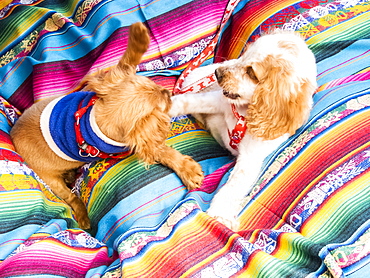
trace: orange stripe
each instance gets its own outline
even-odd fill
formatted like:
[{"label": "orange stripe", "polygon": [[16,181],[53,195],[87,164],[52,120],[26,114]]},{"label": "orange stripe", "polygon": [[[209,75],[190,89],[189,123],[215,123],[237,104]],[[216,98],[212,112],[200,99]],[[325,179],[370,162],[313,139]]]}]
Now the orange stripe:
[{"label": "orange stripe", "polygon": [[[305,170],[305,165],[307,165],[318,160],[318,159],[322,154],[324,146],[331,146],[325,150],[325,154],[340,147],[343,141],[353,136],[358,132],[368,127],[369,112],[367,111],[363,113],[352,115],[351,119],[341,122],[336,126],[331,128],[328,132],[324,132],[315,139],[304,151],[300,153],[298,158],[281,173],[279,173],[273,183],[269,184],[268,189],[261,193],[258,197],[258,202],[253,202],[246,209],[240,217],[243,230],[255,229],[256,219],[258,219],[265,214],[264,211],[273,205],[276,200],[270,196],[280,195],[284,190],[288,190],[293,186],[296,181],[296,177],[303,174]],[[283,220],[290,213],[291,209],[295,207],[301,199],[312,187],[315,184],[329,172],[349,158],[354,153],[350,153],[345,156],[326,169],[311,182],[299,195],[295,200],[292,200],[291,204],[283,215]],[[276,228],[281,226],[283,222],[281,219],[275,226]],[[369,145],[369,143],[360,148],[362,149]],[[352,152],[359,152],[356,150]]]},{"label": "orange stripe", "polygon": [[[203,223],[198,219],[199,213],[198,216],[194,218],[191,225],[184,225],[176,227],[175,233],[165,241],[158,242],[155,246],[150,248],[145,251],[143,255],[136,260],[127,264],[122,268],[124,276],[131,277],[152,277],[153,273],[149,273],[149,270],[153,270],[153,272],[160,272],[161,268],[165,267],[169,260],[174,258],[178,250],[182,250],[184,246],[188,245],[188,241],[193,242],[195,237],[199,239],[205,235],[207,231],[203,230],[199,223]],[[189,226],[191,228],[197,227],[201,228],[199,229],[188,230]],[[161,227],[165,229],[166,223]]]},{"label": "orange stripe", "polygon": [[[301,200],[312,188],[316,184],[328,174],[336,168],[341,164],[349,159],[353,156],[370,146],[370,141],[358,148],[348,153],[340,159],[331,165],[326,169],[311,182],[310,185],[305,188],[290,205],[282,216],[282,219],[287,219],[286,218],[287,216],[294,207],[296,207]],[[354,121],[346,121],[343,125],[337,128],[339,129],[342,127],[344,128],[339,131],[342,131],[342,135],[348,138],[355,136],[356,132],[360,130],[368,127],[369,113],[365,113],[361,114],[357,114],[356,117],[359,125],[355,126]],[[338,132],[330,135],[333,135],[323,142],[320,137],[320,142],[317,142],[318,144],[327,145],[329,144],[330,140],[337,141],[336,145],[340,146],[341,138],[335,138],[335,136],[339,136]],[[275,227],[276,228],[280,227],[285,221],[281,220]],[[302,166],[303,165],[309,162],[303,162]]]},{"label": "orange stripe", "polygon": [[206,266],[210,264],[214,261],[226,254],[230,252],[230,249],[235,242],[240,237],[239,235],[235,233],[236,234],[231,235],[229,239],[223,248],[218,251],[211,254],[205,259],[200,263],[188,269],[181,277],[188,277],[193,275],[201,270],[203,270]]},{"label": "orange stripe", "polygon": [[[333,231],[335,225],[335,221],[342,222],[341,220],[348,221],[348,212],[351,213],[354,208],[368,209],[370,200],[369,189],[369,184],[370,172],[367,172],[354,179],[346,186],[336,191],[334,195],[329,197],[314,214],[309,217],[308,220],[303,223],[301,230],[301,234],[311,240],[318,242],[322,242],[324,238],[326,238],[328,231],[332,231],[331,236],[336,232]],[[349,210],[343,210],[343,207],[347,208]]]},{"label": "orange stripe", "polygon": [[[190,250],[195,253],[197,248],[196,242],[209,242],[210,235],[214,229],[217,229],[220,225],[218,222],[212,219],[204,213],[198,213],[190,222],[186,222],[186,225],[177,226],[173,235],[165,240],[156,244],[149,249],[145,250],[143,256],[134,261],[124,265],[123,274],[128,277],[159,277],[155,275],[162,272],[165,273],[168,265],[171,265],[171,269],[175,266],[170,262],[173,261],[176,265],[178,261],[181,262],[181,258],[175,258],[180,255],[179,251]],[[227,247],[223,247],[220,251],[214,253],[211,257],[207,257],[206,260],[201,259],[201,263],[190,268],[187,272],[187,274],[201,268],[215,257],[219,256],[223,253],[227,251]],[[228,239],[230,243],[232,240]]]}]

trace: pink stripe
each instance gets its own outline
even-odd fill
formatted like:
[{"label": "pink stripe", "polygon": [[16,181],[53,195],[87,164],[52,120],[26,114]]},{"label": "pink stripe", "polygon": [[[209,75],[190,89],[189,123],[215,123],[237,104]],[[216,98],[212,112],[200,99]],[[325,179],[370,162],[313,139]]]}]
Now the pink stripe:
[{"label": "pink stripe", "polygon": [[[215,27],[220,23],[223,13],[224,12],[214,12],[207,14],[201,16],[203,17],[195,17],[191,22],[187,22],[186,26],[183,23],[180,29],[178,26],[174,26],[172,29],[164,28],[159,28],[152,31],[155,35],[156,41],[161,45],[166,46],[170,46],[184,41],[184,38],[188,38],[195,37],[195,34],[201,33]],[[168,34],[172,34],[169,38]],[[166,27],[165,25],[160,27]]]},{"label": "pink stripe", "polygon": [[[168,14],[168,18],[166,18],[166,22],[172,18],[171,24],[165,24],[161,21],[154,19],[148,22],[153,36],[151,45],[145,56],[151,56],[151,60],[155,60],[172,53],[172,52],[165,53],[172,45],[180,45],[184,41],[192,40],[196,41],[200,38],[199,34],[211,34],[211,30],[220,23],[224,11],[225,3],[217,3],[212,5],[212,9],[208,6],[204,6],[197,10],[191,10],[190,15],[193,20],[184,22],[184,18],[174,11]],[[41,72],[34,71],[34,99],[38,100],[45,97],[65,94],[71,92],[78,84],[81,79],[87,74],[95,71],[100,68],[107,68],[117,64],[124,51],[127,47],[127,38],[118,37],[115,40],[113,35],[98,58],[94,61],[93,65],[87,67],[77,61],[70,70],[62,67],[58,69],[58,62],[51,64],[55,67],[53,73],[40,71]],[[51,46],[43,51],[44,52],[51,50],[64,51],[71,51],[71,48],[80,43],[87,38],[92,36],[92,34],[85,34],[76,38],[74,42],[56,48]],[[100,27],[108,20],[121,12],[109,14],[96,25]],[[53,81],[49,81],[51,76]]]},{"label": "pink stripe", "polygon": [[44,74],[41,76],[35,76],[34,85],[34,98],[37,100],[50,96],[55,96],[65,94],[69,92],[78,85],[79,82],[84,75],[84,71],[78,71],[80,72],[70,73],[62,72],[54,73],[54,75],[59,77],[55,79],[50,78],[51,74]]},{"label": "pink stripe", "polygon": [[[28,264],[29,270],[32,274],[32,271],[43,270],[47,267],[51,273],[59,273],[61,267],[77,271],[75,273],[86,273],[92,266],[92,262],[96,264],[107,264],[112,263],[113,260],[109,258],[107,248],[103,247],[98,249],[82,248],[73,248],[67,245],[61,245],[52,243],[48,241],[40,241],[22,252],[11,257],[4,261],[0,266],[0,270],[9,275],[17,275],[18,271],[23,271],[18,267],[25,265],[25,261],[28,261],[32,260],[32,263]],[[85,252],[84,250],[89,250],[89,252]]]},{"label": "pink stripe", "polygon": [[340,78],[327,83],[327,84],[323,86],[323,89],[329,89],[334,87],[352,82],[358,81],[362,81],[369,80],[370,78],[370,70],[369,72],[365,72],[360,74],[356,74],[351,76]]},{"label": "pink stripe", "polygon": [[[222,10],[218,13],[212,13],[210,18],[202,17],[195,19],[183,28],[180,30],[176,25],[169,29],[162,30],[158,28],[151,31],[155,34],[154,39],[151,35],[151,43],[148,50],[144,56],[150,56],[157,54],[153,59],[159,59],[167,49],[174,45],[180,45],[184,40],[188,40],[192,38],[195,40],[199,39],[199,33],[204,33],[213,28],[218,24],[222,16]],[[109,42],[101,56],[99,57],[91,68],[89,72],[93,72],[100,68],[106,68],[115,65],[119,60],[127,46],[127,39],[123,41],[117,40],[113,40]],[[167,35],[171,33],[171,37]]]},{"label": "pink stripe", "polygon": [[221,180],[225,174],[230,168],[234,166],[234,161],[223,166],[215,171],[210,175],[207,176],[204,180],[203,184],[201,188],[201,191],[208,193],[210,193],[214,192],[217,188]]}]

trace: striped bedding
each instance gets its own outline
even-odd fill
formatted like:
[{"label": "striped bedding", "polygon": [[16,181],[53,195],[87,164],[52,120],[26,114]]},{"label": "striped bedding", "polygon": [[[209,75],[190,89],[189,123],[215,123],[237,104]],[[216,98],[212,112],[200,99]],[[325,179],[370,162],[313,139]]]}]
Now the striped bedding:
[{"label": "striped bedding", "polygon": [[240,0],[234,10],[231,18],[221,32],[216,48],[204,64],[240,57],[247,43],[253,41],[270,28],[294,30],[302,35],[316,56],[319,88],[314,96],[314,106],[308,123],[266,159],[261,174],[252,191],[245,199],[245,206],[239,216],[241,231],[233,232],[204,213],[218,188],[225,183],[234,164],[234,158],[221,148],[199,122],[190,115],[173,118],[166,143],[200,162],[206,176],[201,189],[188,192],[171,170],[161,165],[154,165],[147,169],[132,155],[119,160],[109,159],[83,166],[72,189],[86,203],[93,228],[87,232],[79,229],[73,213],[25,163],[15,151],[9,136],[10,129],[22,112],[34,102],[44,98],[73,92],[83,76],[100,68],[108,68],[118,61],[127,44],[128,25],[138,21],[145,22],[150,31],[151,45],[138,69],[139,73],[172,90],[180,74],[216,35],[229,0],[69,0],[65,1],[39,0],[7,0],[0,3],[0,277],[268,277],[335,277],[366,278],[370,269],[370,2],[363,0],[342,1]]}]

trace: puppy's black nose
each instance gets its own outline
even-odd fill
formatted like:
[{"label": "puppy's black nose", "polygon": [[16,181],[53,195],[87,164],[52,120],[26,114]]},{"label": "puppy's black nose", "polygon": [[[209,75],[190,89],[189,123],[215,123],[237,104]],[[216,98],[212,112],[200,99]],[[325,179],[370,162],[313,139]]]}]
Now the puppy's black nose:
[{"label": "puppy's black nose", "polygon": [[220,69],[218,67],[215,71],[215,75],[218,82],[221,82],[222,78],[222,73]]}]

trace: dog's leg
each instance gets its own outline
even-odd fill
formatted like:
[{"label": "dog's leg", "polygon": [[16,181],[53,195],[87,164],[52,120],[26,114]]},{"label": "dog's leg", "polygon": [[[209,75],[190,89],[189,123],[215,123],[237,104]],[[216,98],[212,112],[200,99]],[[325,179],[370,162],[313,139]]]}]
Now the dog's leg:
[{"label": "dog's leg", "polygon": [[251,190],[255,181],[256,176],[255,171],[259,171],[259,161],[253,161],[252,163],[243,155],[239,155],[234,168],[231,173],[227,182],[215,195],[207,212],[207,214],[214,218],[226,226],[234,231],[238,231],[239,224],[236,217],[242,208],[241,205],[243,199]]},{"label": "dog's leg", "polygon": [[[184,184],[189,190],[197,188],[202,184],[204,176],[200,165],[189,156],[181,154],[180,152],[165,144],[165,141],[167,137],[169,126],[166,124],[158,126],[158,121],[157,117],[153,115],[154,121],[157,124],[148,125],[147,123],[151,121],[146,117],[146,126],[142,125],[145,128],[138,128],[132,131],[130,138],[131,139],[130,146],[134,146],[135,152],[139,160],[143,161],[148,166],[152,164],[159,163],[173,170],[177,174]],[[158,135],[147,138],[147,131],[149,134]],[[155,128],[154,130],[150,131],[150,128]]]},{"label": "dog's leg", "polygon": [[88,215],[87,210],[83,202],[74,194],[71,191],[65,184],[64,179],[61,175],[50,175],[52,174],[47,175],[43,174],[41,177],[44,182],[49,185],[55,195],[56,195],[62,199],[72,208],[76,215],[77,220],[80,228],[85,230],[90,229],[90,221]]},{"label": "dog's leg", "polygon": [[187,114],[199,114],[197,113],[206,114],[214,114],[223,113],[230,105],[225,102],[222,95],[222,89],[202,93],[192,94],[184,94],[178,95],[171,97],[172,104],[169,113],[170,117],[172,117]]},{"label": "dog's leg", "polygon": [[189,156],[181,154],[180,152],[170,147],[165,146],[162,151],[163,152],[158,152],[158,156],[156,157],[156,161],[172,169],[179,177],[188,190],[191,190],[200,187],[203,181],[204,177],[201,166],[194,160]]},{"label": "dog's leg", "polygon": [[250,137],[251,138],[245,138],[244,144],[239,144],[239,154],[236,161],[236,164],[230,175],[228,180],[224,186],[217,192],[212,201],[207,213],[232,230],[237,231],[239,224],[237,220],[237,217],[242,208],[241,206],[243,200],[250,192],[260,172],[265,158],[272,152],[277,149],[279,145],[287,139],[287,136],[283,136],[274,140],[264,141]]}]

